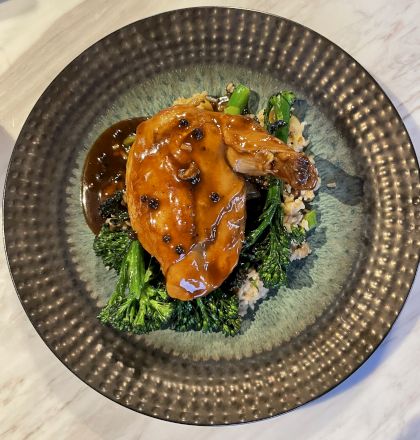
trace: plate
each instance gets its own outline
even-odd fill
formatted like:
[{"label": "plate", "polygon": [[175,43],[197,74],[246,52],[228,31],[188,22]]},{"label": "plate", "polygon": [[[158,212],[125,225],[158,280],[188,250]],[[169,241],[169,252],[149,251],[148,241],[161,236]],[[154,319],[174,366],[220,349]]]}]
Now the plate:
[{"label": "plate", "polygon": [[[4,202],[4,232],[10,269],[21,303],[38,333],[53,352],[80,379],[110,399],[139,412],[162,419],[191,424],[231,424],[261,419],[283,413],[318,397],[345,379],[369,357],[390,329],[405,302],[417,268],[420,245],[420,193],[418,165],[410,139],[398,113],[374,79],[348,54],[320,35],[292,21],[259,12],[226,8],[210,7],[171,11],[130,24],[99,41],[70,63],[47,88],[31,112],[17,140],[8,171]],[[81,166],[91,143],[104,128],[121,119],[152,113],[171,104],[174,98],[205,90],[218,95],[229,81],[247,83],[257,94],[253,106],[264,105],[269,94],[288,87],[300,97],[295,109],[306,122],[310,154],[314,154],[323,182],[315,207],[320,214],[320,224],[310,240],[314,253],[291,271],[289,286],[262,303],[245,323],[243,334],[233,338],[192,332],[181,335],[168,330],[141,336],[127,336],[100,325],[96,317],[115,280],[94,256],[91,247],[93,237],[84,222],[80,202]]]}]

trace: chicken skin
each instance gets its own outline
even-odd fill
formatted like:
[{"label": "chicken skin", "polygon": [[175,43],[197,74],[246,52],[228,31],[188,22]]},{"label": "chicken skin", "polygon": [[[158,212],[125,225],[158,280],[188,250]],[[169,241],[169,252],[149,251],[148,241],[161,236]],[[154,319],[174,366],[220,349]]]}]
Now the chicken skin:
[{"label": "chicken skin", "polygon": [[248,118],[203,110],[191,106],[179,105],[161,111],[138,126],[135,140],[128,157],[126,177],[126,187],[127,201],[131,224],[144,248],[159,261],[166,280],[166,288],[170,296],[184,301],[208,294],[221,285],[237,264],[243,241],[246,215],[245,208],[246,194],[244,177],[240,174],[257,175],[273,174],[297,189],[312,189],[318,180],[315,168],[304,154],[298,153],[279,140],[270,135],[254,121]]}]

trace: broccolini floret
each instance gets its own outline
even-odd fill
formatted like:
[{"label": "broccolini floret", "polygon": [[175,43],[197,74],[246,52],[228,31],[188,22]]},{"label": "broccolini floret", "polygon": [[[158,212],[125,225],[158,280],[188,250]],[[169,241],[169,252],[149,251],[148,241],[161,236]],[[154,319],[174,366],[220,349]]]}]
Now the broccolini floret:
[{"label": "broccolini floret", "polygon": [[102,310],[98,317],[101,322],[121,331],[137,333],[145,333],[163,328],[168,322],[173,312],[173,303],[169,301],[165,289],[161,286],[154,287],[151,283],[153,275],[151,269],[145,267],[144,256],[143,250],[138,241],[132,241],[129,249],[123,261],[116,287],[107,304]]},{"label": "broccolini floret", "polygon": [[255,230],[250,233],[247,240],[247,254],[249,259],[256,267],[256,269],[266,288],[273,288],[285,284],[287,279],[286,274],[287,268],[290,262],[290,238],[283,226],[283,211],[281,206],[282,182],[273,178],[270,182],[265,204],[263,211],[259,219],[260,223]]},{"label": "broccolini floret", "polygon": [[293,226],[289,235],[291,242],[296,245],[300,245],[305,241],[306,237],[306,231],[301,227]]},{"label": "broccolini floret", "polygon": [[129,220],[128,210],[123,201],[124,192],[121,190],[115,192],[112,196],[108,198],[101,204],[99,208],[99,212],[102,218],[106,219],[111,218],[116,220],[117,222],[122,223]]},{"label": "broccolini floret", "polygon": [[101,258],[106,267],[114,269],[118,272],[120,271],[121,265],[132,241],[130,231],[116,231],[118,230],[111,231],[110,226],[104,223],[99,233],[95,238],[93,244],[93,248],[96,255]]},{"label": "broccolini floret", "polygon": [[264,240],[255,247],[252,257],[252,261],[256,264],[259,276],[266,288],[276,288],[286,283],[287,279],[286,273],[290,260],[290,240],[283,226],[280,222],[280,216],[275,215],[269,231]]},{"label": "broccolini floret", "polygon": [[207,332],[221,332],[227,336],[235,336],[240,330],[242,320],[238,313],[238,299],[236,295],[232,294],[229,295],[218,289],[205,298],[198,298],[191,301],[175,301],[173,315],[171,322],[171,328],[176,331],[183,332],[191,330]]},{"label": "broccolini floret", "polygon": [[238,298],[234,295],[227,295],[219,290],[204,298],[199,298],[185,302],[169,298],[165,289],[159,280],[156,284],[156,270],[150,262],[146,270],[143,249],[138,241],[132,241],[128,251],[122,263],[118,281],[115,289],[108,302],[100,313],[98,317],[101,322],[118,330],[140,334],[156,330],[168,328],[178,331],[200,330],[204,332],[221,332],[227,335],[233,335],[239,332],[241,324],[241,318],[238,314]]}]

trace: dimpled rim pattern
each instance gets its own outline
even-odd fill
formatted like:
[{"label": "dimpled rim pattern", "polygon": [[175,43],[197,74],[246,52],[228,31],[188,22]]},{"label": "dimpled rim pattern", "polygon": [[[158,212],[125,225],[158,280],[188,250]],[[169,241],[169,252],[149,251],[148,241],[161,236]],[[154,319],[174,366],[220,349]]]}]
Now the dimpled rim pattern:
[{"label": "dimpled rim pattern", "polygon": [[[4,202],[4,231],[10,269],[20,300],[33,325],[49,347],[66,366],[87,384],[120,404],[153,417],[189,424],[227,424],[263,419],[292,409],[321,395],[342,381],[365,361],[389,331],[407,297],[418,264],[420,241],[420,192],[418,164],[409,137],[397,112],[378,85],[360,65],[333,43],[303,26],[279,17],[251,11],[226,8],[192,8],[164,13],[126,26],[93,45],[67,66],[45,91],[30,114],[16,142],[8,171]],[[282,77],[287,83],[296,84],[328,115],[354,148],[360,174],[364,179],[370,225],[366,233],[366,250],[362,251],[344,290],[352,294],[337,295],[337,300],[317,322],[288,343],[243,359],[211,361],[189,361],[137,343],[128,342],[128,338],[100,325],[96,319],[97,307],[85,291],[68,251],[64,214],[66,210],[65,188],[78,153],[78,142],[102,109],[135,84],[160,72],[190,65],[195,62],[235,64]]]}]

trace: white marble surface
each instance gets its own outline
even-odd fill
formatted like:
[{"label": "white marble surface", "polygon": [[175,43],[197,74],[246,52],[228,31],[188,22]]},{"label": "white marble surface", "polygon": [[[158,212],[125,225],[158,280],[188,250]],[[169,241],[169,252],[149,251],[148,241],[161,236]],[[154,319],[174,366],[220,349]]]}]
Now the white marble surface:
[{"label": "white marble surface", "polygon": [[[130,411],[104,398],[73,376],[45,346],[27,319],[17,299],[2,251],[0,257],[0,438],[13,439],[128,439],[169,438],[173,440],[186,438],[207,439],[239,437],[244,440],[256,438],[273,439],[393,439],[403,440],[420,439],[420,343],[420,280],[418,275],[405,307],[392,331],[378,350],[351,378],[323,397],[291,413],[269,420],[242,426],[212,428],[183,426],[156,420]],[[17,136],[30,110],[44,89],[63,67],[82,51],[103,36],[130,22],[169,9],[203,5],[226,5],[226,2],[163,1],[159,2],[99,0],[0,0],[0,186],[4,181],[7,163]],[[229,2],[235,5],[279,14],[304,24],[328,37],[349,52],[372,73],[392,99],[404,120],[419,155],[420,130],[420,2],[416,0],[360,0],[356,1],[314,0],[277,1],[271,0]]]}]

